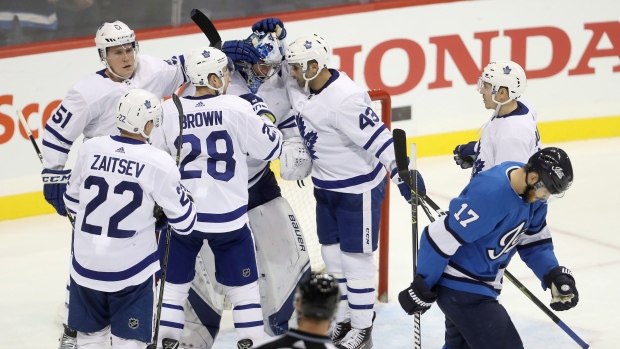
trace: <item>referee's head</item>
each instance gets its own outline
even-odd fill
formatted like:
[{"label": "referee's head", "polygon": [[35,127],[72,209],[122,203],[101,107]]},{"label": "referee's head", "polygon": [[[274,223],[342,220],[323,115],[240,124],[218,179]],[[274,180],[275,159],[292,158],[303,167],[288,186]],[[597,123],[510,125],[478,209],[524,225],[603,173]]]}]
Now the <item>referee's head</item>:
[{"label": "referee's head", "polygon": [[340,294],[337,280],[332,275],[325,273],[319,273],[313,272],[302,277],[299,283],[296,296],[296,306],[300,316],[307,319],[322,320],[326,320],[330,321],[334,315],[340,298]]}]

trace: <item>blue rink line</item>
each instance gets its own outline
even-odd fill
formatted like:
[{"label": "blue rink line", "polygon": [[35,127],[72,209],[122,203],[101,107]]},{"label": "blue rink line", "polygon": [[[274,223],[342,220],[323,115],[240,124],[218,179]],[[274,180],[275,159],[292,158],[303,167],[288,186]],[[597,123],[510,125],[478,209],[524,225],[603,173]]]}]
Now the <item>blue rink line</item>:
[{"label": "blue rink line", "polygon": [[[373,348],[386,349],[411,349],[413,345],[413,317],[405,314],[398,303],[390,303],[384,304],[376,303],[375,308],[377,315],[374,325],[373,334]],[[549,349],[576,349],[580,347],[566,333],[550,320],[546,322],[534,321],[513,316],[512,319],[519,332],[524,343],[524,347],[528,349],[542,348]],[[422,349],[441,349],[444,343],[444,316],[438,307],[435,305],[421,317],[422,331]],[[234,330],[221,331],[212,349],[225,349],[234,348],[238,339]],[[578,328],[571,328],[587,341],[591,337],[591,333]]]}]

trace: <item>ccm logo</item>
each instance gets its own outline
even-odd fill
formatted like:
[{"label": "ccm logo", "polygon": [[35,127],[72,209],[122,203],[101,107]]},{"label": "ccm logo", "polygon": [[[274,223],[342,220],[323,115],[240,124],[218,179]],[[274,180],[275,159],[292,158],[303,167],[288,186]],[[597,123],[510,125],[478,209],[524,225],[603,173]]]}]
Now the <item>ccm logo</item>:
[{"label": "ccm logo", "polygon": [[50,176],[43,177],[43,182],[46,183],[67,182],[70,178],[70,175],[64,175],[62,176],[54,176],[50,177]]}]

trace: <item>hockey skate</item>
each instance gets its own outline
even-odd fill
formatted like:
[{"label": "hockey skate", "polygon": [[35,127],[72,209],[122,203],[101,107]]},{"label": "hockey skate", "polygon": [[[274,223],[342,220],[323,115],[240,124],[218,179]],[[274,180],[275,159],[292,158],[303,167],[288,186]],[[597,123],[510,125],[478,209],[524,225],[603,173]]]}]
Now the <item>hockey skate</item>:
[{"label": "hockey skate", "polygon": [[240,349],[247,349],[252,348],[253,344],[252,340],[248,339],[242,339],[237,342],[237,348]]},{"label": "hockey skate", "polygon": [[59,342],[60,340],[59,349],[75,349],[77,346],[77,331],[66,326],[68,325],[63,324],[64,329],[62,335],[59,340]]},{"label": "hockey skate", "polygon": [[347,321],[337,323],[333,323],[330,332],[329,336],[333,343],[336,344],[345,337],[347,333],[351,330],[351,325],[350,320],[345,320]]},{"label": "hockey skate", "polygon": [[373,325],[369,327],[364,329],[360,329],[352,328],[343,339],[339,341],[336,347],[340,349],[369,349],[373,347],[372,337],[371,334]]}]

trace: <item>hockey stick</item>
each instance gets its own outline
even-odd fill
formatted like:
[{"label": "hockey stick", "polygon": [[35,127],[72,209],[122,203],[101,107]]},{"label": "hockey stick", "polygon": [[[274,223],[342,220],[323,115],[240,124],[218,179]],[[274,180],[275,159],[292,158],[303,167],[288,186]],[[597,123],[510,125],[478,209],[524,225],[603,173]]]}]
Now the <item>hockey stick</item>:
[{"label": "hockey stick", "polygon": [[[33,136],[30,128],[21,111],[22,110],[17,110],[16,112],[22,126],[26,132],[28,136],[41,163],[43,163],[43,159],[42,154]],[[71,214],[68,210],[66,206],[65,207],[65,211],[70,222],[73,228],[74,228],[75,222],[74,224],[74,219]]]},{"label": "hockey stick", "polygon": [[[166,232],[166,242],[164,250],[163,261],[161,271],[160,286],[155,327],[153,338],[154,343],[148,346],[148,349],[155,349],[157,346],[163,301],[163,296],[167,271],[167,267],[172,231],[172,227],[168,224]],[[178,168],[180,161],[180,156],[182,144],[183,128],[183,108],[180,99],[176,94],[172,94],[172,99],[178,111],[179,117],[179,124],[180,128],[179,135],[177,142],[177,151],[175,160]],[[167,349],[176,349],[179,345],[178,341],[165,338],[162,342],[162,346]],[[164,343],[164,341],[168,341],[168,343]]]},{"label": "hockey stick", "polygon": [[[411,148],[411,171],[407,163],[406,140],[406,134],[404,130],[400,129],[393,129],[393,136],[395,155],[398,173],[400,177],[411,189],[411,208],[412,230],[412,252],[413,258],[412,262],[413,272],[413,277],[415,280],[417,265],[418,243],[418,215],[417,208],[419,198],[417,194],[417,170],[415,152],[415,142]],[[414,313],[414,349],[421,349],[421,324],[420,313]]]},{"label": "hockey stick", "polygon": [[210,42],[210,45],[218,49],[221,49],[222,41],[220,36],[217,30],[213,24],[205,14],[198,9],[193,9],[191,12],[190,17],[206,36]]},{"label": "hockey stick", "polygon": [[[590,346],[586,343],[556,315],[543,303],[525,286],[506,269],[504,273],[507,279],[511,282],[555,323],[577,343],[581,348],[586,349]],[[430,213],[427,208],[425,211],[430,221],[434,223],[435,219]],[[445,211],[441,210],[437,212],[439,216],[446,215]],[[423,202],[421,206],[425,206]],[[395,141],[394,140],[396,146],[396,139]]]}]

